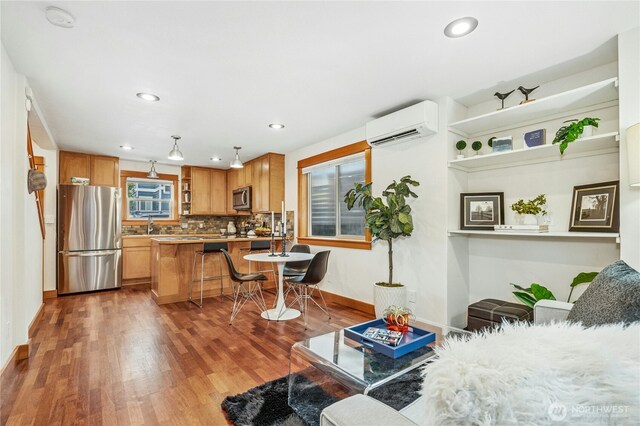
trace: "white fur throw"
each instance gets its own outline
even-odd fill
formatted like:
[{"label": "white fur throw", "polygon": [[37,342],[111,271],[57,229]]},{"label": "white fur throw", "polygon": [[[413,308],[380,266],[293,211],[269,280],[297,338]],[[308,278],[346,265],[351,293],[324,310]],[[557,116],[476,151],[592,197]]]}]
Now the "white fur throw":
[{"label": "white fur throw", "polygon": [[423,393],[426,406],[426,425],[560,425],[567,424],[640,425],[640,323],[635,323],[625,328],[621,325],[609,325],[585,329],[578,324],[556,323],[543,325],[504,325],[502,330],[475,335],[469,341],[451,340],[437,350],[439,358],[424,369]]}]

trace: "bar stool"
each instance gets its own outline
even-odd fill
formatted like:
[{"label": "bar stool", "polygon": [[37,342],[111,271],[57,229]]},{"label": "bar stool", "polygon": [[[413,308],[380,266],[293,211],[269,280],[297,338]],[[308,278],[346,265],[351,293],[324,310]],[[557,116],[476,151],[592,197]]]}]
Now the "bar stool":
[{"label": "bar stool", "polygon": [[267,310],[262,291],[262,282],[268,280],[265,275],[258,273],[252,273],[246,274],[238,272],[234,266],[231,258],[227,251],[223,249],[221,251],[225,258],[229,269],[229,275],[233,284],[234,303],[229,323],[230,325],[246,302],[251,299],[262,312],[267,312],[267,319],[270,319]]},{"label": "bar stool", "polygon": [[[250,242],[250,248],[240,248],[240,251],[245,254],[264,253],[270,253],[270,241],[266,240],[256,241],[255,240]],[[249,273],[261,273],[270,272],[274,281],[276,280],[276,273],[272,262],[270,269],[264,269],[256,271],[252,271],[252,262],[249,262]],[[265,265],[269,265],[268,263],[260,262]]]},{"label": "bar stool", "polygon": [[[221,295],[223,295],[224,285],[222,269],[222,262],[219,262],[219,275],[211,276],[204,276],[204,269],[205,257],[210,254],[220,253],[224,250],[228,250],[228,244],[225,242],[209,242],[203,244],[203,249],[195,252],[192,271],[192,277],[189,292],[189,301],[202,308],[203,304],[203,295],[204,281],[207,280],[220,279],[221,289]],[[195,279],[196,264],[199,256],[201,261],[200,294],[200,303],[198,304],[192,297],[193,287]]]}]

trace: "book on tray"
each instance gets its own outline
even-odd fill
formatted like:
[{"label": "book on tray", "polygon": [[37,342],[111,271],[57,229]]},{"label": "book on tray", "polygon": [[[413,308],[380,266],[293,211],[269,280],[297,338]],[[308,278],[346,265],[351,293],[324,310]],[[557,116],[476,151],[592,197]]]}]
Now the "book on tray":
[{"label": "book on tray", "polygon": [[364,331],[363,336],[376,341],[382,343],[392,346],[397,346],[401,342],[403,337],[403,333],[396,331],[389,330],[373,327],[369,327]]}]

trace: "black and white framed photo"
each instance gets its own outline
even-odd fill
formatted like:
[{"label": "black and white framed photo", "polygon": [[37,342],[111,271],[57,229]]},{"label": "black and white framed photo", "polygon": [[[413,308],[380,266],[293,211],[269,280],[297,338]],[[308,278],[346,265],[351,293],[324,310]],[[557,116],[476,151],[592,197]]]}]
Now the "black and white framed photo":
[{"label": "black and white framed photo", "polygon": [[577,186],[574,188],[569,231],[580,232],[610,232],[615,233],[619,231],[619,181],[606,182]]},{"label": "black and white framed photo", "polygon": [[491,192],[489,193],[460,193],[460,207],[461,211],[460,216],[461,221],[460,225],[460,229],[465,230],[494,230],[494,225],[504,224],[504,192]]}]

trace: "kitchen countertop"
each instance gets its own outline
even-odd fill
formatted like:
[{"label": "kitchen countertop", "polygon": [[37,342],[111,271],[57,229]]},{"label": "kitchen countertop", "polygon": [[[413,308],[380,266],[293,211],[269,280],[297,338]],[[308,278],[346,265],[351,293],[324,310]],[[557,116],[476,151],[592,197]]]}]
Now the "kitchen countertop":
[{"label": "kitchen countertop", "polygon": [[[188,235],[184,236],[180,235],[170,235],[165,236],[154,236],[151,238],[152,242],[156,242],[159,244],[197,244],[207,242],[220,242],[224,241],[229,242],[264,241],[269,241],[271,237],[256,237],[252,238],[244,237],[238,237],[232,238],[216,236],[204,236]],[[277,236],[276,241],[281,240],[281,238]]]}]

